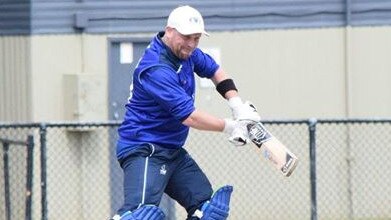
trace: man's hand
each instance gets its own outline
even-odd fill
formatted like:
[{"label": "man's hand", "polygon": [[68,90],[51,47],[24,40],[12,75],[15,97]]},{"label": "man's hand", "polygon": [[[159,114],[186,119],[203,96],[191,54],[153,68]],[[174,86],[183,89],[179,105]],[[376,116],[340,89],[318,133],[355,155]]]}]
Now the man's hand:
[{"label": "man's hand", "polygon": [[229,136],[228,140],[233,144],[236,146],[241,146],[245,145],[250,142],[248,135],[248,132],[246,127],[247,123],[241,121],[229,119],[224,119],[225,123],[225,126],[223,132],[228,134]]},{"label": "man's hand", "polygon": [[251,102],[247,101],[243,103],[240,97],[236,96],[237,97],[233,97],[228,100],[228,103],[232,111],[233,117],[234,120],[253,121],[257,122],[261,120],[261,118],[258,113],[255,107]]}]

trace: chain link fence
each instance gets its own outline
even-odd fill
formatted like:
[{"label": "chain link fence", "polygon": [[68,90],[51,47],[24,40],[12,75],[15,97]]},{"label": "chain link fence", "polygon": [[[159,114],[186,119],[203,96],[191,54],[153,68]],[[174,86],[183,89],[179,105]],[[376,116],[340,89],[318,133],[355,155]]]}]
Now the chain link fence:
[{"label": "chain link fence", "polygon": [[390,176],[391,156],[391,121],[350,120],[345,122],[327,121],[321,121],[317,127],[316,143],[317,193],[317,208],[319,219],[391,219],[391,180]]},{"label": "chain link fence", "polygon": [[[188,151],[204,170],[215,188],[228,184],[235,186],[231,204],[230,219],[247,220],[270,219],[313,219],[344,219],[365,219],[370,220],[391,219],[391,181],[390,175],[391,155],[391,120],[312,120],[290,121],[264,121],[265,125],[279,140],[287,145],[300,159],[299,165],[291,177],[283,177],[263,156],[260,150],[254,146],[234,147],[228,143],[225,134],[192,130],[186,145]],[[105,122],[103,123],[44,123],[22,124],[0,124],[0,139],[3,145],[8,142],[8,152],[3,148],[0,152],[1,159],[0,206],[0,219],[40,219],[45,220],[80,219],[108,219],[122,203],[122,172],[115,158],[115,146],[119,122]],[[186,219],[186,213],[177,203],[165,196],[161,205],[168,219]],[[30,172],[28,166],[28,148],[32,152]],[[31,182],[31,190],[27,190],[29,178]],[[27,140],[34,140],[30,145]]]},{"label": "chain link fence", "polygon": [[4,129],[2,125],[0,125],[0,171],[0,196],[0,219],[8,220],[15,219],[19,219],[32,220],[32,195],[34,155],[34,137],[29,134],[33,133],[27,127],[23,128],[8,126]]}]

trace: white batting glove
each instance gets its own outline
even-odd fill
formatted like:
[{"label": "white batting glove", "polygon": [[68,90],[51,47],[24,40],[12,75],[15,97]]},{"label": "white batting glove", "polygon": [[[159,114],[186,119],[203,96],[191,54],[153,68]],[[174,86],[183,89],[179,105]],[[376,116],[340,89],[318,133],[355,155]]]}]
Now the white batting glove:
[{"label": "white batting glove", "polygon": [[251,102],[247,101],[243,103],[240,97],[236,96],[237,97],[233,97],[228,100],[228,104],[232,111],[233,117],[236,120],[252,121],[256,121],[257,122],[261,120],[261,118],[258,113],[255,107]]},{"label": "white batting glove", "polygon": [[225,123],[225,126],[223,132],[228,134],[229,136],[228,140],[234,145],[237,146],[243,146],[250,142],[248,135],[248,132],[246,126],[247,123],[242,122],[237,120],[228,119],[224,119]]}]

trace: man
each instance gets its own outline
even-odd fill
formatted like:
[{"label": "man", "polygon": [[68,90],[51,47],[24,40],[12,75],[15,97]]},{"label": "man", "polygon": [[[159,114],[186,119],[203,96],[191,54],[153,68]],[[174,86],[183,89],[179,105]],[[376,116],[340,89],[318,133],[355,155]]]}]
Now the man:
[{"label": "man", "polygon": [[[197,48],[200,39],[203,34],[208,35],[204,28],[203,18],[197,10],[189,6],[182,6],[175,9],[170,13],[165,31],[157,34],[145,51],[134,72],[131,96],[126,106],[126,112],[124,120],[118,130],[117,156],[124,173],[124,204],[113,218],[122,220],[141,219],[160,220],[164,219],[164,213],[158,208],[163,192],[174,199],[187,210],[188,219],[211,219],[222,220],[228,217],[230,196],[232,191],[232,186],[226,186],[219,189],[213,194],[212,186],[204,173],[183,147],[185,143],[190,128],[227,133],[230,141],[236,145],[243,145],[247,143],[246,120],[260,120],[259,116],[250,105],[242,103],[234,83],[212,58]],[[233,112],[234,120],[218,118],[194,107],[195,83],[195,73],[200,77],[210,78],[214,83],[218,92],[226,99]]]}]

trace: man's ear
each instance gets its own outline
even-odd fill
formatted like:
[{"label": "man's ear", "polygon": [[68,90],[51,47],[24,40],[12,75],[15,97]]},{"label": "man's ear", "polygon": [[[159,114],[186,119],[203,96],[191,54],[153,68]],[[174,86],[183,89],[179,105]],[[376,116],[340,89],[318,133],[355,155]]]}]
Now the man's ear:
[{"label": "man's ear", "polygon": [[171,37],[173,33],[175,30],[174,28],[170,27],[166,27],[165,30],[165,35],[168,35],[166,36]]}]

